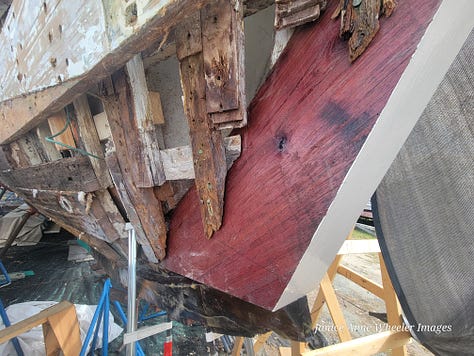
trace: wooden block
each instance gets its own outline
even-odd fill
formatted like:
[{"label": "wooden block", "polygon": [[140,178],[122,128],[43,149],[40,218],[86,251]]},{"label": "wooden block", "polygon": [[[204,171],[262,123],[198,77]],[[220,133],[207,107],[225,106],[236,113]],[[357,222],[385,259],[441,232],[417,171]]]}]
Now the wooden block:
[{"label": "wooden block", "polygon": [[93,116],[94,123],[100,140],[105,140],[111,138],[112,136],[105,112],[102,112],[98,114]]},{"label": "wooden block", "polygon": [[287,6],[283,7],[281,5],[277,5],[276,11],[275,24],[275,28],[278,30],[295,27],[309,22],[317,20],[320,16],[321,8],[319,3],[311,0],[312,1],[300,1],[292,7]]},{"label": "wooden block", "polygon": [[45,322],[43,325],[43,333],[46,355],[49,356],[55,356],[60,354],[61,348],[59,342],[54,333],[49,322]]},{"label": "wooden block", "polygon": [[291,344],[291,355],[294,356],[299,356],[303,354],[306,350],[306,344],[301,342],[296,341],[292,341]]},{"label": "wooden block", "polygon": [[74,305],[67,301],[63,301],[59,303],[42,311],[39,313],[17,323],[7,328],[0,330],[0,344],[4,343],[11,339],[20,335],[30,330],[35,327],[43,324],[47,322],[51,316],[60,313],[67,312],[69,308],[74,308]]},{"label": "wooden block", "polygon": [[162,107],[161,98],[159,92],[153,91],[149,91],[148,93],[149,99],[150,109],[152,113],[153,124],[158,125],[164,124],[165,120]]},{"label": "wooden block", "polygon": [[368,356],[404,345],[411,341],[411,336],[409,332],[405,331],[387,331],[384,332],[360,338],[311,351],[305,353],[304,356],[330,356],[349,355]]},{"label": "wooden block", "polygon": [[[52,136],[63,130],[66,125],[67,121],[67,117],[65,111],[61,110],[48,118],[48,122]],[[76,147],[72,132],[70,125],[64,133],[54,138],[54,140],[65,144],[72,147]],[[60,151],[61,150],[68,150],[68,148],[60,145],[56,144],[56,149]]]},{"label": "wooden block", "polygon": [[[162,150],[161,154],[165,175],[167,181],[172,180],[191,179],[195,178],[192,149],[190,146],[183,146]],[[239,135],[224,138],[227,168],[229,168],[240,155],[241,149],[241,140]]]},{"label": "wooden block", "polygon": [[[79,324],[74,305],[70,305],[69,307],[57,313],[50,315],[48,319],[47,333],[53,332],[58,345],[63,352],[64,356],[76,356],[81,349],[82,345],[80,335]],[[51,355],[56,355],[56,353],[51,353]],[[43,328],[44,335],[46,333]]]}]

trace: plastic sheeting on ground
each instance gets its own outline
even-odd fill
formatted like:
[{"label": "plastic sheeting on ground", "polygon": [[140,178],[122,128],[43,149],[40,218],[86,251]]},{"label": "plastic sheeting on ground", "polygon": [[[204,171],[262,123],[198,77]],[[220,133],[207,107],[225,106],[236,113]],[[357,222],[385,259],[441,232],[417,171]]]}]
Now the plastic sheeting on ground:
[{"label": "plastic sheeting on ground", "polygon": [[[42,232],[41,227],[45,219],[42,215],[35,215],[31,216],[23,227],[13,243],[13,245],[24,246],[34,245],[40,241],[42,236]],[[28,213],[29,207],[26,203],[22,205],[0,218],[0,247],[4,246],[6,241],[13,231],[20,223],[24,215]]]},{"label": "plastic sheeting on ground", "polygon": [[[33,301],[15,304],[6,308],[7,314],[12,324],[16,323],[38,313],[43,310],[58,303],[51,301]],[[18,337],[19,342],[25,355],[32,356],[40,356],[45,355],[45,348],[42,327],[39,326]],[[81,339],[83,342],[97,306],[93,305],[86,305],[76,304],[75,307],[80,326]],[[109,343],[120,335],[123,329],[115,323],[113,315],[109,313]],[[16,356],[15,350],[11,342],[0,345],[0,356]],[[102,344],[102,329],[100,329],[97,345],[100,348]],[[3,323],[0,323],[0,329],[4,328]]]}]

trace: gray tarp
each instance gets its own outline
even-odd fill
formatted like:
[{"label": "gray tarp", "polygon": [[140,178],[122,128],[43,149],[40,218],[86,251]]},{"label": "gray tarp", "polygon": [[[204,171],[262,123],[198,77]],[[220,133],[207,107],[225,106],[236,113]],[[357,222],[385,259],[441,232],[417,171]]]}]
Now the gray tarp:
[{"label": "gray tarp", "polygon": [[413,332],[423,344],[436,354],[447,355],[474,355],[474,349],[474,36],[473,31],[467,40],[401,151],[378,188],[372,202],[377,232],[385,260],[407,319],[413,327]]}]

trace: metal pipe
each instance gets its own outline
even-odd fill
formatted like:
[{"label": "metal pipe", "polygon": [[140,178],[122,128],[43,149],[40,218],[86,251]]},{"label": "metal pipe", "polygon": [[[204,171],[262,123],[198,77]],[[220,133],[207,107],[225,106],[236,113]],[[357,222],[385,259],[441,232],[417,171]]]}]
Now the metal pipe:
[{"label": "metal pipe", "polygon": [[[135,231],[133,227],[130,223],[127,223],[126,228],[129,232],[128,247],[128,297],[127,320],[127,331],[128,333],[136,331],[136,236]],[[136,348],[135,343],[131,343],[127,345],[126,351],[127,356],[136,356]]]}]

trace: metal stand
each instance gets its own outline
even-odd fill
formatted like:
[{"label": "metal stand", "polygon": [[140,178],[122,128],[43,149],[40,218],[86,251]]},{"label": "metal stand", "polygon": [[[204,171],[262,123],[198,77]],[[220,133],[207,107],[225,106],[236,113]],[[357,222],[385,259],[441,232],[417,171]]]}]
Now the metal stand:
[{"label": "metal stand", "polygon": [[[133,226],[129,223],[126,224],[126,229],[129,233],[128,242],[128,296],[127,319],[127,333],[131,333],[136,331],[136,324],[137,326],[136,317],[136,235]],[[135,356],[136,350],[135,342],[127,344],[126,351],[127,356]]]}]

